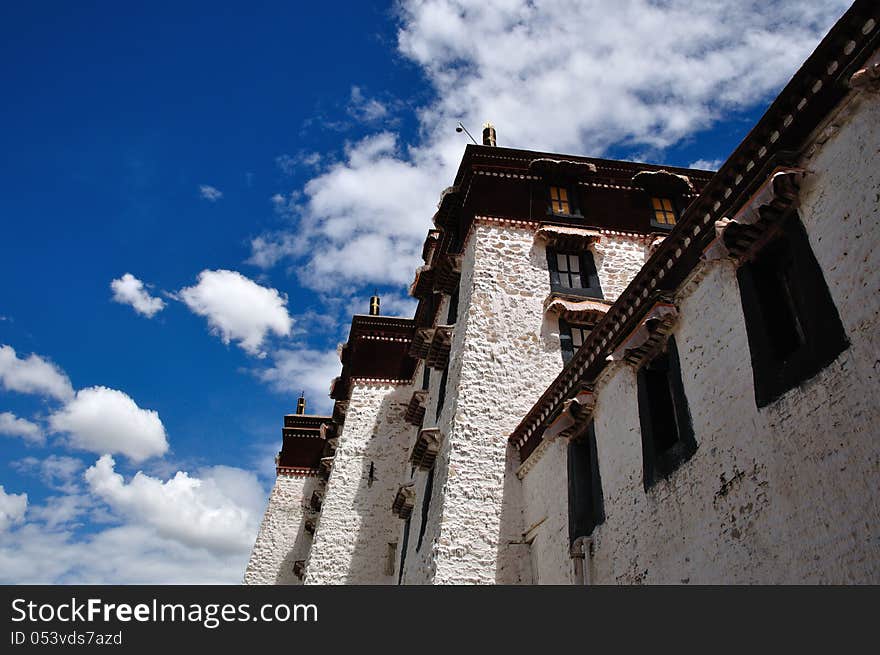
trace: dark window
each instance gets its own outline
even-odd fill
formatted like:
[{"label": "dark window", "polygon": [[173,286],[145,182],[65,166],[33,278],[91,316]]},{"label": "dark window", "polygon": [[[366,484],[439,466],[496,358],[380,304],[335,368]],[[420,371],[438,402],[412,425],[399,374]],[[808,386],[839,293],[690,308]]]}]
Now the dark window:
[{"label": "dark window", "polygon": [[575,324],[568,323],[562,319],[559,320],[560,341],[562,356],[564,364],[568,362],[585,341],[593,326],[589,325]]},{"label": "dark window", "polygon": [[445,401],[448,372],[448,365],[444,370],[440,382],[440,386],[438,392],[438,398],[435,417],[435,421],[438,420],[443,408]]},{"label": "dark window", "polygon": [[404,571],[405,561],[407,552],[409,535],[410,531],[411,519],[407,518],[405,522],[402,542],[400,564],[400,568],[398,574],[398,585],[402,584],[402,578]]},{"label": "dark window", "polygon": [[428,473],[422,501],[421,520],[416,550],[418,552],[421,548],[427,525],[427,521],[433,489],[434,473],[435,468],[433,465]]},{"label": "dark window", "polygon": [[670,337],[663,351],[643,366],[638,373],[638,400],[643,451],[644,485],[646,490],[659,479],[666,477],[682,463],[690,458],[696,450],[697,445],[694,437],[688,405],[682,384],[678,354],[674,338]]},{"label": "dark window", "polygon": [[741,266],[737,273],[750,350],[757,406],[762,407],[817,373],[833,361],[849,344],[820,267],[813,253],[804,227],[796,214],[792,214],[781,226],[780,233],[758,252],[752,261]]},{"label": "dark window", "polygon": [[459,300],[459,290],[457,287],[454,292],[450,297],[450,301],[448,311],[446,324],[449,325],[455,324],[457,320]]},{"label": "dark window", "polygon": [[596,526],[604,522],[605,518],[601,482],[599,471],[594,426],[591,422],[585,435],[581,438],[570,442],[568,448],[569,529],[570,542],[574,542],[577,538],[590,535]]},{"label": "dark window", "polygon": [[429,386],[430,378],[430,368],[426,362],[423,366],[422,390],[427,390]]},{"label": "dark window", "polygon": [[665,229],[670,229],[675,226],[677,219],[677,212],[672,199],[664,197],[652,197],[651,200],[653,213],[651,223],[653,227],[659,227]]},{"label": "dark window", "polygon": [[593,253],[589,251],[579,252],[565,252],[547,248],[548,266],[550,272],[551,290],[578,296],[597,298],[604,298],[596,269]]}]

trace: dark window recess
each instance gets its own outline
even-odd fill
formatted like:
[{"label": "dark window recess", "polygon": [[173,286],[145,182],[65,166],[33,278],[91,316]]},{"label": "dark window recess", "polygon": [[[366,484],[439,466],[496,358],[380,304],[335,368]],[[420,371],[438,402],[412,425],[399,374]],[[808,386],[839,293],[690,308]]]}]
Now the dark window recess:
[{"label": "dark window recess", "polygon": [[813,253],[804,227],[795,213],[784,221],[779,234],[758,252],[752,261],[741,266],[737,273],[750,350],[757,407],[764,407],[792,388],[815,375],[833,361],[849,345],[844,329],[819,265]]},{"label": "dark window recess", "polygon": [[570,324],[560,318],[559,323],[559,327],[561,351],[564,364],[567,364],[586,339],[592,329],[592,325],[584,325]]},{"label": "dark window recess", "polygon": [[435,416],[435,421],[438,420],[443,408],[445,401],[448,372],[448,365],[444,370],[440,382],[440,386],[438,392],[438,398]]},{"label": "dark window recess", "polygon": [[688,404],[682,384],[678,354],[674,338],[670,337],[664,350],[641,368],[637,375],[639,412],[643,450],[644,486],[646,490],[659,479],[666,477],[695,453],[697,446],[694,436]]},{"label": "dark window recess", "polygon": [[569,533],[570,541],[574,542],[577,538],[590,535],[596,526],[604,522],[605,516],[601,480],[599,472],[594,426],[591,421],[585,435],[581,438],[570,442],[568,448]]},{"label": "dark window recess", "polygon": [[430,378],[430,368],[426,362],[423,366],[422,390],[427,390],[429,386]]},{"label": "dark window recess", "polygon": [[433,465],[428,473],[422,501],[421,516],[421,521],[416,550],[418,553],[422,545],[423,539],[426,531],[428,514],[430,507],[431,498],[433,490],[434,474],[435,468]]},{"label": "dark window recess", "polygon": [[459,291],[457,287],[454,292],[450,297],[450,301],[448,311],[446,323],[448,325],[452,325],[457,322],[459,299]]},{"label": "dark window recess", "polygon": [[411,521],[409,517],[405,522],[402,543],[400,561],[400,565],[398,573],[398,585],[402,584],[402,579],[404,571],[405,561],[407,552]]},{"label": "dark window recess", "polygon": [[551,290],[575,296],[598,298],[604,298],[596,268],[593,253],[589,251],[579,252],[562,252],[548,247],[547,251],[548,265],[550,274]]}]

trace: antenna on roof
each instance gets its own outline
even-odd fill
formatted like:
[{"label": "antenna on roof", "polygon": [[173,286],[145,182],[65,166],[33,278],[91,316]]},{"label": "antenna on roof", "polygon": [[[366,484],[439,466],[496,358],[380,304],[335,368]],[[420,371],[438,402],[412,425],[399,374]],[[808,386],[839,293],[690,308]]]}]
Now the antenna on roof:
[{"label": "antenna on roof", "polygon": [[463,132],[468,135],[475,145],[479,145],[478,143],[468,130],[464,126],[464,125],[459,121],[455,131],[459,133]]}]

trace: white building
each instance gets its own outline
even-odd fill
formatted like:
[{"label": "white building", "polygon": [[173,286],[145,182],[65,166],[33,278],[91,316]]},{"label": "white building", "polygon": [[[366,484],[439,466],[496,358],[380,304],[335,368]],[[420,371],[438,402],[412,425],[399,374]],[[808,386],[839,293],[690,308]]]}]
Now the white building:
[{"label": "white building", "polygon": [[244,582],[329,584],[880,582],[880,408],[876,392],[880,367],[880,122],[878,5],[860,0],[841,19],[719,171],[710,172],[500,148],[488,127],[483,146],[468,146],[452,187],[443,192],[410,293],[421,300],[414,319],[356,315],[342,356],[343,372],[333,384],[334,412],[332,417],[289,416],[274,489]]}]

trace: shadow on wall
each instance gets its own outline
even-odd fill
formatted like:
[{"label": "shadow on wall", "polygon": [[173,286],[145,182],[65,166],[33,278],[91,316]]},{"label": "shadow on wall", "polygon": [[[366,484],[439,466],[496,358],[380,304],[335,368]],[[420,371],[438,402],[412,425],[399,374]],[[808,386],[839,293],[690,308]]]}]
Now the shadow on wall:
[{"label": "shadow on wall", "polygon": [[306,508],[314,490],[319,487],[321,480],[317,477],[311,477],[304,482],[302,495],[298,500],[302,508],[303,516],[299,522],[297,534],[291,547],[285,555],[280,564],[275,580],[275,585],[297,585],[302,584],[302,580],[294,572],[295,561],[306,560],[312,543],[312,536],[305,531],[305,523],[308,518],[308,512]]}]

